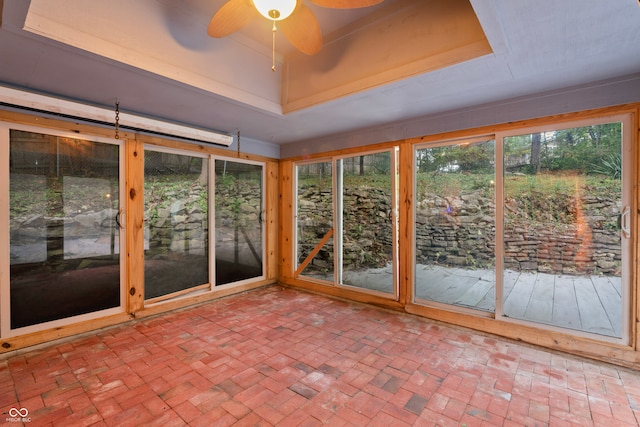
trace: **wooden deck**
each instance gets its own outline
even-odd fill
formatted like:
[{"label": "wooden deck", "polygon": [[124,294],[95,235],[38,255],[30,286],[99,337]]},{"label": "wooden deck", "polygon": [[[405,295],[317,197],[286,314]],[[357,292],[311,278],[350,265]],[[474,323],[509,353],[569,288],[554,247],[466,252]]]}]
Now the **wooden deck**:
[{"label": "wooden deck", "polygon": [[[503,313],[508,317],[614,337],[622,337],[622,303],[621,278],[602,276],[580,276],[558,275],[534,272],[521,272],[506,270],[504,276]],[[417,271],[416,297],[422,299],[487,311],[495,311],[495,301],[494,272],[487,270],[470,270],[432,266],[418,266]]]},{"label": "wooden deck", "polygon": [[[600,276],[580,276],[560,275],[532,272],[519,272],[507,270],[504,275],[504,296],[503,311],[505,316],[518,319],[613,337],[622,337],[622,282],[620,277]],[[495,312],[495,273],[490,270],[470,270],[438,266],[418,265],[416,269],[416,299],[436,302],[491,312]],[[352,286],[392,293],[391,268],[385,268],[353,272],[344,272],[344,283]]]}]

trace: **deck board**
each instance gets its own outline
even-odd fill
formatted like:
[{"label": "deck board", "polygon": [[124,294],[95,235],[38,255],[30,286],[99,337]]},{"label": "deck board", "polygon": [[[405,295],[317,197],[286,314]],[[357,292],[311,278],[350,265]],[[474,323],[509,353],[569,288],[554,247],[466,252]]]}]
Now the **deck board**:
[{"label": "deck board", "polygon": [[[586,332],[615,337],[622,337],[622,281],[620,277],[604,276],[579,276],[505,270],[503,274],[503,313],[507,317]],[[495,312],[495,274],[493,270],[451,268],[435,265],[417,265],[416,270],[416,281],[415,298],[428,305],[428,301],[491,312]],[[392,293],[392,272],[390,267],[371,270],[345,272],[345,280],[349,285]]]},{"label": "deck board", "polygon": [[454,303],[460,305],[471,307],[477,307],[491,289],[495,289],[494,281],[492,282],[479,278],[476,282],[459,297]]},{"label": "deck board", "polygon": [[[591,278],[593,284],[602,305],[612,326],[613,330],[618,337],[622,333],[622,314],[621,310],[622,302],[622,297],[614,283],[616,278],[613,281],[607,277],[595,276]],[[622,283],[619,279],[618,282]]]},{"label": "deck board", "polygon": [[512,291],[514,287],[522,273],[517,271],[511,270],[507,270],[503,272],[503,300],[506,300]]},{"label": "deck board", "polygon": [[524,316],[534,289],[537,275],[533,273],[521,273],[511,292],[509,294],[504,300],[503,309],[505,315],[509,317],[519,318],[523,318]]},{"label": "deck board", "polygon": [[477,274],[469,275],[467,270],[451,268],[436,268],[432,269],[424,269],[418,273],[416,278],[417,288],[421,291],[416,293],[420,298],[428,299],[448,304],[452,304],[457,300],[470,288],[479,280]]},{"label": "deck board", "polygon": [[578,330],[581,328],[581,324],[580,314],[575,294],[574,283],[573,278],[569,276],[557,276],[555,279],[555,292],[554,294],[552,324],[559,325]]},{"label": "deck board", "polygon": [[536,279],[534,283],[534,287],[530,296],[528,305],[525,311],[524,317],[529,320],[545,323],[549,323],[552,321],[555,279],[554,275],[540,273],[536,275]]},{"label": "deck board", "polygon": [[590,277],[576,277],[574,280],[574,286],[582,323],[582,330],[589,332],[598,333],[608,335],[613,335],[614,331],[596,290]]},{"label": "deck board", "polygon": [[[615,337],[622,337],[622,316],[621,277],[555,275],[543,273],[506,270],[503,274],[503,312],[508,317],[581,331]],[[495,291],[493,270],[470,270],[466,272],[457,268],[450,269],[438,266],[419,266],[416,294],[418,298],[485,311],[495,311]],[[458,283],[453,285],[450,281],[458,279]],[[476,282],[470,283],[470,278],[476,278]],[[451,298],[458,294],[457,300]]]}]

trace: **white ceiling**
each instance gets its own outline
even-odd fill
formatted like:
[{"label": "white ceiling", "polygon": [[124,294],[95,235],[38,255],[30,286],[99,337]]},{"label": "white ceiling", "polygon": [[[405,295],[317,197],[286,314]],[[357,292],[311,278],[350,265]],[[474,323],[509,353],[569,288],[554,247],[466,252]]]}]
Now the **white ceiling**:
[{"label": "white ceiling", "polygon": [[[0,34],[0,85],[15,87],[111,108],[117,100],[126,111],[234,134],[239,131],[249,139],[276,144],[303,143],[317,138],[381,126],[413,118],[633,74],[640,71],[640,7],[637,0],[469,0],[494,53],[435,70],[397,80],[283,115],[280,101],[283,61],[296,53],[284,38],[277,37],[279,71],[271,72],[271,23],[258,20],[244,30],[221,40],[206,36],[208,21],[225,0],[30,0],[3,0]],[[352,22],[367,22],[367,17],[412,3],[406,0],[386,0],[381,6],[359,10],[332,10],[310,5],[320,23],[326,44]]]}]

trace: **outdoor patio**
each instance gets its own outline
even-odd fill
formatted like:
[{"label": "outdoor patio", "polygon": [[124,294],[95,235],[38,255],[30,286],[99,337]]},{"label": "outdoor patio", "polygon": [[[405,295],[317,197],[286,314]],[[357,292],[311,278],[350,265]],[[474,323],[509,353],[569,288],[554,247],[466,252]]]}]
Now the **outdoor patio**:
[{"label": "outdoor patio", "polygon": [[[503,313],[509,317],[613,337],[622,337],[622,282],[620,277],[600,276],[557,275],[535,272],[521,272],[506,270],[504,274],[504,294]],[[491,312],[495,311],[495,274],[493,270],[452,268],[432,265],[417,265],[416,270],[416,300],[430,301]],[[392,293],[392,274],[391,267],[344,272],[343,283],[356,287],[370,289],[388,293]]]}]

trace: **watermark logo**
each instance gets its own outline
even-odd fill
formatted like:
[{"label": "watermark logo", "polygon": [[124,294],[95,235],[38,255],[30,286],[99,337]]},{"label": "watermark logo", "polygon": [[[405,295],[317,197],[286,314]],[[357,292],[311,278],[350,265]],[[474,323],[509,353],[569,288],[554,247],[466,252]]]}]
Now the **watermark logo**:
[{"label": "watermark logo", "polygon": [[29,413],[28,409],[23,407],[18,409],[19,408],[12,407],[8,412],[9,417],[6,417],[6,422],[21,422],[25,423],[27,422],[31,422],[31,418],[28,417]]}]

